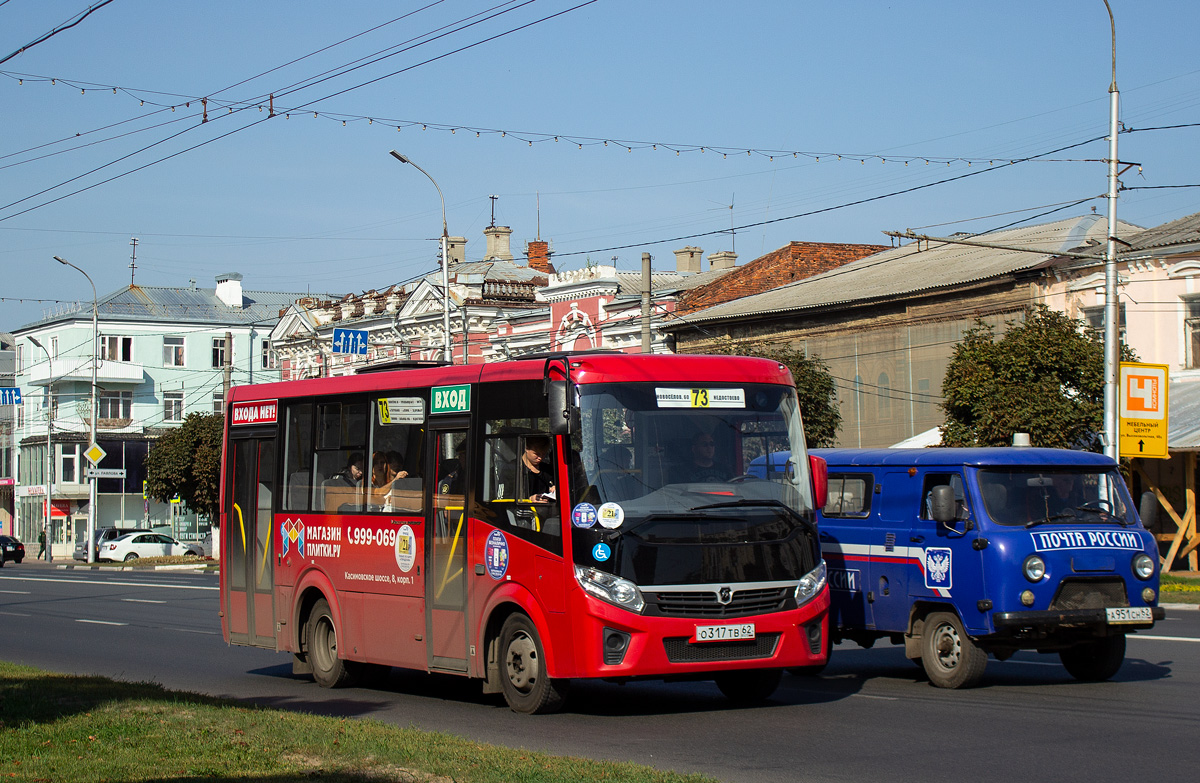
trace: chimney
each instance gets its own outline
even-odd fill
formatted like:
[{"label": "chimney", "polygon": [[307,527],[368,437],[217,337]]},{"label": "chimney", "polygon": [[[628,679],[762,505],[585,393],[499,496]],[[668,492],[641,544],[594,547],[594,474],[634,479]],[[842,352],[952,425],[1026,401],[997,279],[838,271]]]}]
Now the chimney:
[{"label": "chimney", "polygon": [[526,245],[526,253],[529,268],[548,275],[555,274],[555,269],[550,260],[550,250],[548,241],[538,239],[530,241]]},{"label": "chimney", "polygon": [[708,256],[711,270],[720,270],[731,269],[735,266],[737,255],[734,251],[718,251]]},{"label": "chimney", "polygon": [[703,252],[700,247],[688,246],[674,251],[676,259],[676,272],[681,273],[697,273],[701,272],[701,268],[703,256]]},{"label": "chimney", "polygon": [[225,273],[216,276],[216,284],[215,294],[218,299],[230,308],[243,308],[243,302],[242,287],[241,283],[243,276],[239,273]]},{"label": "chimney", "polygon": [[510,251],[510,237],[513,229],[505,226],[490,226],[484,229],[484,233],[487,240],[487,248],[483,261],[502,260],[513,260],[513,256]]},{"label": "chimney", "polygon": [[465,262],[465,252],[466,238],[459,236],[449,236],[447,239],[447,247],[448,265],[451,266]]}]

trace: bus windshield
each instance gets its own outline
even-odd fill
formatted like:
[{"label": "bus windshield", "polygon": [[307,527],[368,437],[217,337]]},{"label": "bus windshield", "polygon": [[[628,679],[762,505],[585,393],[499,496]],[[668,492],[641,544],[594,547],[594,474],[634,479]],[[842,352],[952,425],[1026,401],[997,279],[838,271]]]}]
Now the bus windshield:
[{"label": "bus windshield", "polygon": [[[793,387],[762,384],[710,384],[703,388],[661,382],[580,386],[581,427],[574,437],[571,473],[572,524],[576,526],[575,562],[609,571],[640,584],[680,584],[797,578],[816,565],[813,502],[800,413]],[[786,463],[762,478],[750,470],[755,458],[788,452]],[[612,554],[601,563],[594,557],[596,544],[608,545]],[[595,508],[597,521],[575,518]]]},{"label": "bus windshield", "polygon": [[1122,480],[1114,473],[1077,468],[1049,470],[1035,469],[981,470],[977,476],[988,518],[1001,525],[1033,527],[1044,524],[1090,524],[1112,522],[1123,525],[1133,524]]}]

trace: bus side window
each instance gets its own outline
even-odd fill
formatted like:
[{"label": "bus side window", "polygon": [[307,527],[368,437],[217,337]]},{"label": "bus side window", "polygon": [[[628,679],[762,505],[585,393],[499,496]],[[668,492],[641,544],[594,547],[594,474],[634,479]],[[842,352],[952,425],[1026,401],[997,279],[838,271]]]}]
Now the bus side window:
[{"label": "bus side window", "polygon": [[284,484],[282,511],[323,510],[323,493],[320,489],[327,475],[315,470],[313,446],[313,403],[294,403],[287,406],[286,415],[283,476]]},{"label": "bus side window", "polygon": [[[372,421],[370,463],[365,477],[368,484],[367,511],[391,514],[420,514],[423,510],[423,492],[424,484],[421,474],[424,428],[419,424],[394,422],[385,397],[375,400],[375,415]],[[412,399],[416,396],[411,392],[397,392],[387,396]]]}]

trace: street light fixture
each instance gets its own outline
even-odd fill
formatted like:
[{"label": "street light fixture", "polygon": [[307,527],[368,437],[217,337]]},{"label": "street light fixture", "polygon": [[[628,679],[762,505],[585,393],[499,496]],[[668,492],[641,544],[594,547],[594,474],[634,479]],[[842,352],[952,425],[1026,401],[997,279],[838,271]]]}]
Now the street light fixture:
[{"label": "street light fixture", "polygon": [[[92,327],[93,327],[90,414],[90,434],[89,449],[96,444],[97,404],[98,335],[96,286],[88,274],[76,265],[57,256],[52,257],[61,264],[71,267],[85,276],[93,290]],[[97,492],[97,479],[93,475],[89,480],[89,501],[87,531],[87,559],[89,563],[96,562],[95,543]]]},{"label": "street light fixture", "polygon": [[443,223],[443,230],[441,238],[441,255],[443,298],[443,346],[444,360],[449,364],[453,362],[452,355],[450,328],[448,266],[447,244],[448,236],[444,196],[437,183],[431,175],[410,159],[392,149],[389,154],[402,163],[411,165],[427,177],[435,187],[441,200]]},{"label": "street light fixture", "polygon": [[51,467],[52,463],[52,432],[53,410],[52,396],[53,386],[52,360],[49,350],[30,334],[29,340],[46,354],[48,367],[47,398],[46,414],[47,418],[47,453],[45,463],[46,477],[45,475],[46,502],[43,522],[42,537],[46,547],[47,563],[52,561],[53,530],[49,523],[51,517],[52,479]]}]

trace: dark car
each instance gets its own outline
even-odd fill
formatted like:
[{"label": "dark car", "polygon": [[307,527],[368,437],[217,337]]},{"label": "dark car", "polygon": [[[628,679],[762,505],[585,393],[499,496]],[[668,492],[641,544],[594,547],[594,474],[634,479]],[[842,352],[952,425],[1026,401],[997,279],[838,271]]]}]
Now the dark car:
[{"label": "dark car", "polygon": [[4,535],[0,535],[0,566],[9,561],[17,563],[21,563],[25,556],[25,548],[22,542],[12,536]]},{"label": "dark car", "polygon": [[[95,529],[95,552],[98,556],[103,544],[128,533],[139,532],[147,533],[152,531],[142,528],[127,528],[104,527]],[[86,539],[77,541],[72,559],[87,562]]]}]

